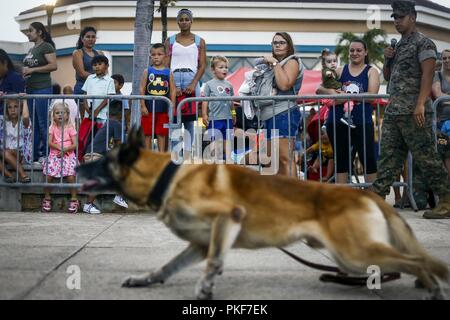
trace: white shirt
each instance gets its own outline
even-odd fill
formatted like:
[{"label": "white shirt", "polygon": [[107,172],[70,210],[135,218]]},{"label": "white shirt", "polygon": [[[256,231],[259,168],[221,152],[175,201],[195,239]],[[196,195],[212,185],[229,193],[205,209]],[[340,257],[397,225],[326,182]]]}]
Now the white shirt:
[{"label": "white shirt", "polygon": [[197,72],[198,66],[199,50],[195,42],[188,46],[184,46],[179,43],[175,41],[172,47],[171,66],[171,70],[173,71],[177,69],[189,68],[195,73]]},{"label": "white shirt", "polygon": [[[102,77],[99,77],[95,74],[90,74],[86,80],[82,88],[83,91],[88,95],[114,95],[115,91],[114,80],[110,76],[106,75]],[[89,107],[92,102],[92,112],[94,112],[102,102],[105,99],[88,99]],[[97,118],[107,120],[107,111],[109,107],[109,99],[107,104],[98,114]],[[90,117],[86,112],[84,117]]]},{"label": "white shirt", "polygon": [[[11,121],[5,121],[5,127],[6,135],[5,133],[6,139],[5,138],[6,149],[18,150],[17,149],[19,145],[19,149],[23,148],[24,141],[24,134],[23,130],[24,126],[22,120],[20,120],[15,127]],[[20,131],[20,139],[18,142],[18,134]],[[18,131],[18,127],[19,125],[19,129]],[[30,123],[31,125],[31,120]]]}]

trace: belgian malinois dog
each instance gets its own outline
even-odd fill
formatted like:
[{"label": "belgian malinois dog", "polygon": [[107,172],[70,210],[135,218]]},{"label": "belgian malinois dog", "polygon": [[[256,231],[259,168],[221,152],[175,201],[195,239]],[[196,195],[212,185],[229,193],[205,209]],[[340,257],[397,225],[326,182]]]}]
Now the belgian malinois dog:
[{"label": "belgian malinois dog", "polygon": [[168,170],[172,165],[170,153],[158,153],[143,149],[142,133],[132,128],[127,143],[111,150],[103,159],[80,166],[78,170],[81,177],[87,179],[83,186],[84,191],[117,190],[129,199],[140,205],[156,206],[157,216],[176,235],[189,243],[188,247],[167,264],[158,270],[138,276],[131,276],[122,283],[126,287],[149,286],[156,283],[162,283],[181,269],[206,259],[208,266],[196,286],[195,294],[198,299],[211,299],[215,276],[221,273],[225,254],[232,248],[257,249],[267,247],[283,247],[302,239],[317,247],[324,247],[332,254],[341,271],[350,274],[366,274],[368,266],[377,265],[383,273],[396,272],[414,275],[431,294],[431,298],[444,298],[443,286],[448,282],[448,269],[446,265],[428,254],[421,246],[408,225],[397,212],[380,197],[371,192],[342,186],[301,181],[290,177],[261,175],[257,172],[238,165],[204,164],[182,164],[174,170]]}]

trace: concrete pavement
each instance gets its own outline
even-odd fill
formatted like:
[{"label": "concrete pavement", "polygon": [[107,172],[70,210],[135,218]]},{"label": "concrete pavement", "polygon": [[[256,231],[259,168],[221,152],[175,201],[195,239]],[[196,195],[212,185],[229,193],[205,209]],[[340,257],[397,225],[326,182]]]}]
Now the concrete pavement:
[{"label": "concrete pavement", "polygon": [[[120,214],[87,215],[0,212],[0,299],[194,299],[194,286],[204,267],[204,263],[182,271],[163,285],[157,285],[151,288],[127,289],[120,286],[122,279],[128,275],[155,269],[165,263],[185,247],[185,243],[170,233],[166,227],[151,214],[124,215]],[[253,250],[234,250],[227,256],[223,275],[217,278],[215,289],[215,299],[370,299],[422,299],[427,292],[413,288],[414,277],[402,275],[402,279],[382,285],[381,290],[346,287],[317,281],[322,272],[304,267],[276,249]],[[450,220],[425,220],[421,218],[421,212],[401,211],[423,245],[434,255],[450,265]],[[290,247],[292,251],[311,261],[334,265],[327,251],[318,251],[299,243]],[[77,286],[76,270],[80,271],[80,289],[73,288]]]}]

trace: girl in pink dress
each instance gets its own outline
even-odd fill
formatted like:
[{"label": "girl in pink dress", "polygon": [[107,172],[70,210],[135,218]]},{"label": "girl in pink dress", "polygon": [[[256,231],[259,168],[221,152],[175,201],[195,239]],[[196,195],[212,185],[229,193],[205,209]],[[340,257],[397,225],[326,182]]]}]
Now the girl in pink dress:
[{"label": "girl in pink dress", "polygon": [[[77,133],[75,128],[69,117],[70,113],[69,107],[66,103],[61,102],[54,104],[51,114],[51,123],[48,136],[49,154],[43,164],[43,174],[46,175],[49,183],[62,177],[66,178],[67,182],[71,183],[75,183],[76,177],[75,167],[77,166],[77,158],[75,153],[77,138]],[[77,189],[71,188],[71,199],[69,202],[68,213],[77,213],[80,204],[77,198]],[[51,193],[51,188],[44,188],[45,194],[42,204],[42,212],[49,212],[52,208]]]}]

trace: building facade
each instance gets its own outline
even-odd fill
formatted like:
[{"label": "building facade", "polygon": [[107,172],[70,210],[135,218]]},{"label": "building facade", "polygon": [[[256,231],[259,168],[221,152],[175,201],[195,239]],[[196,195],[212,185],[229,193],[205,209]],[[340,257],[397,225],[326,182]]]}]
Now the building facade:
[{"label": "building facade", "polygon": [[[310,69],[320,68],[319,55],[324,47],[333,50],[341,33],[350,32],[361,34],[374,27],[384,29],[388,35],[388,41],[392,38],[399,38],[392,23],[390,0],[346,0],[334,1],[326,0],[294,1],[201,1],[178,1],[176,6],[168,8],[168,36],[177,32],[176,13],[181,8],[189,8],[194,12],[193,32],[204,38],[207,44],[207,56],[221,54],[231,58],[231,72],[242,66],[251,65],[253,58],[270,53],[271,49],[270,42],[275,31],[286,31],[290,33],[306,67]],[[60,84],[75,84],[75,74],[72,64],[71,55],[75,47],[80,30],[87,25],[94,26],[98,31],[97,49],[103,50],[111,62],[110,73],[122,73],[127,81],[131,81],[135,13],[137,1],[111,0],[59,0],[54,11],[52,26],[52,34],[57,48],[58,70],[52,74],[54,80]],[[418,15],[418,29],[434,40],[440,50],[450,47],[450,8],[443,7],[426,0],[416,0]],[[42,6],[21,13],[15,18],[23,32],[29,25],[34,20],[47,24],[46,12]],[[28,49],[30,44],[12,43],[3,43],[14,60],[20,61]],[[161,42],[161,24],[160,13],[155,10],[152,43]],[[208,80],[211,74],[207,73],[203,80]],[[157,7],[159,2],[155,1]]]}]

